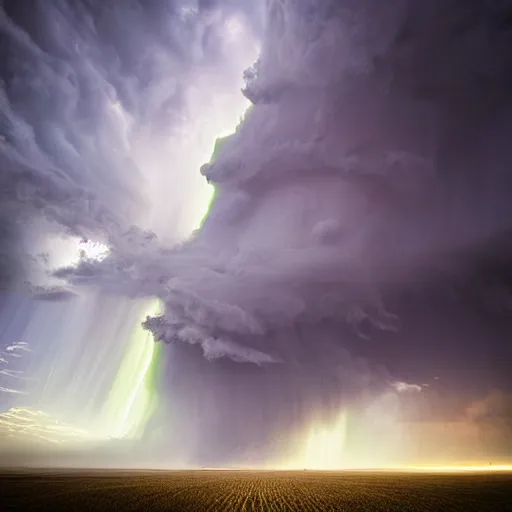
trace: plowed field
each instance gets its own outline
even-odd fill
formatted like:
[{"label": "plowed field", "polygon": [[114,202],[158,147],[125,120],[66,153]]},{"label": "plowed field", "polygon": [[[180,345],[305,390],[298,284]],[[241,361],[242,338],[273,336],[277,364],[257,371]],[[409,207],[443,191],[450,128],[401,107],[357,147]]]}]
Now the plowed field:
[{"label": "plowed field", "polygon": [[31,473],[24,472],[0,474],[0,510],[7,511],[65,510],[70,511],[217,511],[350,511],[465,511],[512,511],[512,475],[488,473],[466,474],[420,474],[347,472],[191,471],[164,471],[140,472],[104,471],[72,472],[43,471]]}]

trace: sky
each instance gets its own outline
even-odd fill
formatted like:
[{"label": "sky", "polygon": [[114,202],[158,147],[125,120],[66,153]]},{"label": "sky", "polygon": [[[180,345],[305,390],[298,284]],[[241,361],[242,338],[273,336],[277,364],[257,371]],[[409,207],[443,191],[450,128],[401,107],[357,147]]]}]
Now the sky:
[{"label": "sky", "polygon": [[[299,446],[321,445],[318,432],[329,427],[341,450],[340,458],[350,465],[511,459],[512,379],[509,371],[512,300],[510,257],[512,154],[508,138],[512,121],[511,75],[512,10],[508,2],[312,0],[138,1],[3,0],[0,12],[0,285],[0,340],[4,348],[0,401],[7,410],[23,394],[26,406],[37,394],[39,406],[70,417],[85,389],[98,396],[83,408],[82,423],[99,410],[134,330],[141,324],[164,347],[165,371],[153,390],[159,401],[143,435],[144,455],[155,464],[245,465],[328,463]],[[37,356],[23,367],[13,354],[26,351],[25,342]],[[39,378],[50,384],[45,394],[31,392],[30,382]],[[14,365],[23,384],[12,385]],[[212,159],[216,139],[224,139]]]}]

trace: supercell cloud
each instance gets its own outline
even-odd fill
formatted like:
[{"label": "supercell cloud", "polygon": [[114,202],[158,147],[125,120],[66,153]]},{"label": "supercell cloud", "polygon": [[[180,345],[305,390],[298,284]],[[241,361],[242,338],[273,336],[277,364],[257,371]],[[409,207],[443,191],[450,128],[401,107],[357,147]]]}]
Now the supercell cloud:
[{"label": "supercell cloud", "polygon": [[[432,414],[432,421],[450,420],[492,387],[509,386],[501,360],[510,350],[503,341],[510,332],[509,243],[512,216],[510,164],[512,62],[507,52],[512,42],[512,11],[507,2],[417,1],[310,1],[224,2],[62,2],[4,2],[2,11],[1,164],[1,217],[6,235],[2,275],[11,276],[17,263],[20,282],[46,300],[64,300],[93,287],[117,295],[160,299],[163,309],[143,322],[156,339],[169,345],[165,393],[149,445],[169,447],[179,457],[202,463],[253,461],[262,446],[267,454],[282,448],[305,424],[335,419],[343,408],[367,407],[366,424],[393,425],[391,411],[421,416],[448,388],[452,394]],[[59,259],[53,240],[90,238],[109,246],[105,258]],[[242,120],[232,135],[224,139],[209,163],[215,137],[227,136],[238,120],[222,117],[234,105]],[[216,189],[207,217],[203,218],[209,183]]]},{"label": "supercell cloud", "polygon": [[[246,16],[242,7],[236,5],[214,10],[191,2],[150,1],[146,2],[81,2],[29,0],[25,2],[4,1],[1,16],[2,58],[1,117],[2,213],[7,249],[21,244],[24,251],[33,251],[47,232],[62,232],[122,247],[147,238],[141,230],[149,230],[173,242],[195,227],[208,191],[194,164],[201,165],[211,150],[210,130],[222,132],[234,121],[221,115],[241,79],[242,62],[255,57],[255,32],[258,22],[243,25],[249,33],[242,41],[236,32],[229,37],[219,31],[227,24],[242,23]],[[175,196],[170,207],[166,194],[153,194],[159,189]],[[197,155],[185,158],[181,152],[190,152],[194,148]],[[191,130],[200,140],[191,140]],[[23,223],[21,231],[11,226]]]}]

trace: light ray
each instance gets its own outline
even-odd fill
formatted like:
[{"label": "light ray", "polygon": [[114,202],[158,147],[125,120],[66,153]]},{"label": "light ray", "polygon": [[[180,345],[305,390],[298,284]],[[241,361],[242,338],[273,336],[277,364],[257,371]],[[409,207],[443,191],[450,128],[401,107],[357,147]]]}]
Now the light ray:
[{"label": "light ray", "polygon": [[314,426],[310,429],[302,446],[299,450],[299,454],[289,462],[284,464],[280,469],[297,469],[330,470],[341,469],[345,467],[343,458],[347,431],[347,414],[344,410],[333,423],[329,425]]},{"label": "light ray", "polygon": [[[100,422],[101,429],[107,433],[109,437],[120,438],[132,437],[140,434],[151,412],[151,390],[148,389],[146,381],[150,373],[151,366],[156,363],[153,359],[155,352],[155,343],[151,334],[139,323],[132,334],[129,348],[123,359],[103,409]],[[149,307],[144,317],[158,314],[161,306],[156,302]]]}]

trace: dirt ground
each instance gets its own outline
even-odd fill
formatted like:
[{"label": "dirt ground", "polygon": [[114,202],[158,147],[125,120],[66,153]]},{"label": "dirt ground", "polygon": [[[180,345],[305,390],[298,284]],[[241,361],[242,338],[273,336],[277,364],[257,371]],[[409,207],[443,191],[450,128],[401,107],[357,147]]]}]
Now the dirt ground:
[{"label": "dirt ground", "polygon": [[512,511],[512,473],[421,474],[369,472],[261,471],[152,471],[140,472],[118,471],[16,471],[0,473],[0,509],[6,511],[64,510],[69,511],[199,511],[351,511],[480,511],[484,512]]}]

